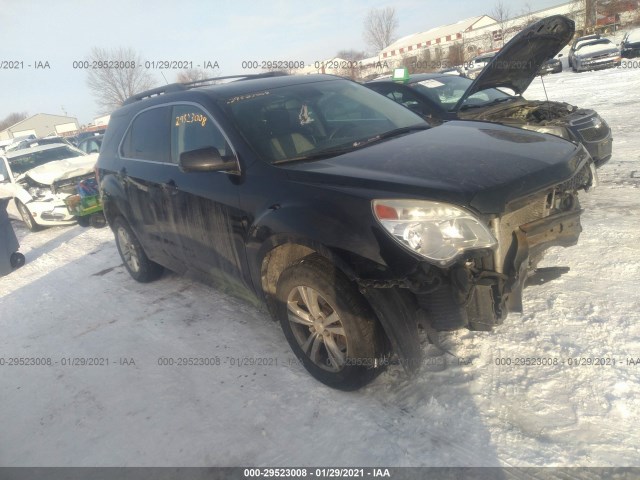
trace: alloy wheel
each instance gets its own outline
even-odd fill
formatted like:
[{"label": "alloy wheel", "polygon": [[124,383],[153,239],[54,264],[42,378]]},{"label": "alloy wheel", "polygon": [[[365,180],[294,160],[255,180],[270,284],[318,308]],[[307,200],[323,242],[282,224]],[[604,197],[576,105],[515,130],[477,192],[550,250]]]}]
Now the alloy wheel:
[{"label": "alloy wheel", "polygon": [[289,293],[287,301],[288,319],[295,337],[302,350],[314,364],[323,369],[332,372],[339,372],[345,367],[346,359],[348,354],[346,333],[340,318],[335,308],[315,289],[305,286],[298,286]]},{"label": "alloy wheel", "polygon": [[118,238],[118,242],[121,252],[123,258],[132,271],[137,272],[140,270],[140,264],[137,251],[128,232],[124,227],[120,226],[117,231]]}]

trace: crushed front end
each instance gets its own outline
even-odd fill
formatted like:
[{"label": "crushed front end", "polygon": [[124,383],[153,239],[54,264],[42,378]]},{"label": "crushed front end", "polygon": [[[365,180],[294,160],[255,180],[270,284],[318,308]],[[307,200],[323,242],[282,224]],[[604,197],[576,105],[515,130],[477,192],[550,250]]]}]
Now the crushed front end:
[{"label": "crushed front end", "polygon": [[[417,324],[436,331],[450,331],[462,328],[479,331],[488,331],[505,320],[509,312],[523,312],[523,290],[536,271],[538,264],[548,249],[555,246],[568,247],[577,244],[582,228],[580,222],[581,210],[578,193],[589,190],[597,185],[597,174],[593,161],[582,148],[581,161],[571,178],[536,193],[509,202],[502,213],[480,217],[496,241],[491,248],[481,248],[466,252],[449,265],[442,267],[431,262],[418,262],[414,271],[405,278],[388,282],[359,280],[361,290],[376,312],[404,366],[409,371],[416,371],[422,362],[417,332]],[[545,268],[545,279],[553,279],[559,272]]]}]

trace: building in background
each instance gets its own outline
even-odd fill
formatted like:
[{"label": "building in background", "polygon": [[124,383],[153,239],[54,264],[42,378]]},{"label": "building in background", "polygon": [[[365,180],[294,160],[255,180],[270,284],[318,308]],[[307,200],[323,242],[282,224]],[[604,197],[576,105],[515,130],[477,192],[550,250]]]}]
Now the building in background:
[{"label": "building in background", "polygon": [[11,126],[4,130],[0,131],[0,140],[9,140],[15,138],[31,135],[38,137],[44,137],[54,135],[60,136],[72,133],[79,129],[78,120],[74,117],[56,115],[40,113],[27,118]]}]

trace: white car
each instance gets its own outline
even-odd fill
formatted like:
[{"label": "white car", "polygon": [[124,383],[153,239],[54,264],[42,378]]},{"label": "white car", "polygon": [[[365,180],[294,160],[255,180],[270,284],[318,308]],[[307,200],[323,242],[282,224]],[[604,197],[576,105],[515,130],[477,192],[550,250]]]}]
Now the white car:
[{"label": "white car", "polygon": [[76,186],[81,180],[94,177],[94,168],[98,155],[94,154],[89,155],[74,147],[63,144],[48,144],[4,154],[0,158],[0,189],[6,191],[14,198],[17,209],[28,228],[34,232],[41,226],[72,224],[77,219],[69,213],[64,202],[65,198],[76,193]]},{"label": "white car", "polygon": [[475,57],[469,62],[468,67],[466,71],[466,76],[471,79],[475,79],[478,75],[491,60],[495,56],[497,52],[490,52]]}]

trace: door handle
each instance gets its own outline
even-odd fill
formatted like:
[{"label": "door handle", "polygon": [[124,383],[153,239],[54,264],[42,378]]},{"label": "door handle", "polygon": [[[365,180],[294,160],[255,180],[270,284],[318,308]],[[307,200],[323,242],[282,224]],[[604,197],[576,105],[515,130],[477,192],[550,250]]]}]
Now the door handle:
[{"label": "door handle", "polygon": [[172,179],[169,180],[163,184],[163,188],[171,195],[177,195],[179,192],[178,187],[174,180]]}]

